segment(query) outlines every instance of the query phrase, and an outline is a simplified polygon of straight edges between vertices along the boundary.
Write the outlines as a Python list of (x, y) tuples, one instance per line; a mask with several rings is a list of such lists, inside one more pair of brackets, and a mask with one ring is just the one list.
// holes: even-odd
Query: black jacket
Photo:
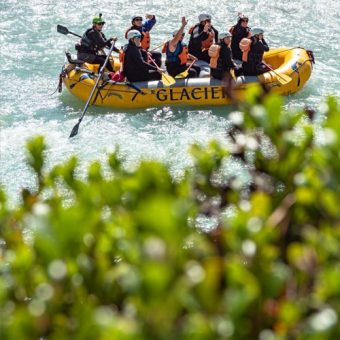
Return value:
[(156, 67), (145, 62), (142, 56), (140, 48), (130, 42), (123, 47), (123, 53), (125, 53), (123, 69), (125, 75), (129, 81), (141, 81), (146, 79), (148, 74), (149, 70), (157, 70)]
[(219, 42), (218, 45), (222, 46), (221, 47), (219, 55), (217, 62), (217, 66), (215, 69), (211, 67), (211, 74), (213, 77), (218, 79), (222, 79), (223, 75), (236, 67), (232, 59), (232, 53), (231, 48), (224, 43)]
[[(202, 41), (206, 40), (209, 36), (209, 34), (205, 32), (204, 31), (204, 25), (202, 24), (197, 24), (193, 29), (191, 33), (189, 42), (188, 47), (189, 53), (193, 55), (199, 59), (205, 61), (209, 63), (210, 62), (210, 58), (208, 54), (208, 49), (202, 51)], [(214, 39), (216, 43), (218, 40), (218, 32), (212, 25), (209, 31), (213, 30), (215, 35)]]
[(264, 39), (260, 40), (258, 40), (253, 37), (251, 38), (252, 42), (251, 47), (248, 56), (248, 60), (247, 62), (243, 62), (242, 65), (244, 75), (257, 75), (263, 73), (263, 71), (261, 67), (264, 52), (269, 50), (269, 48), (267, 44)]
[(232, 39), (231, 44), (232, 55), (234, 59), (242, 60), (242, 52), (239, 47), (239, 44), (242, 39), (248, 37), (249, 32), (249, 28), (247, 27), (245, 28), (240, 25), (242, 24), (237, 24), (231, 28)]
[(253, 61), (257, 64), (262, 62), (264, 53), (265, 51), (269, 51), (269, 48), (265, 40), (264, 39), (260, 40), (258, 40), (253, 37), (251, 38), (252, 42), (248, 58), (252, 61)]
[[(106, 39), (105, 34), (100, 31), (96, 30), (94, 27), (87, 29), (82, 38), (79, 46), (75, 48), (77, 49), (79, 53), (85, 53), (96, 54), (102, 49), (105, 47), (109, 47), (110, 48), (112, 44), (112, 38), (110, 39)], [(112, 49), (117, 52), (119, 52), (120, 51), (116, 48)]]

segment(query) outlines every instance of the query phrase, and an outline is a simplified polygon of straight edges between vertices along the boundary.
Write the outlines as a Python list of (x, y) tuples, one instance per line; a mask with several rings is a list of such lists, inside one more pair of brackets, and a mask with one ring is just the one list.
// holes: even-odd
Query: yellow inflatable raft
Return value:
[[(91, 101), (91, 105), (103, 106), (121, 109), (130, 109), (174, 105), (207, 106), (229, 105), (232, 101), (226, 94), (225, 88), (227, 84), (209, 77), (204, 78), (176, 79), (176, 84), (166, 88), (161, 81), (137, 82), (133, 83), (125, 82), (119, 83), (109, 80), (101, 81)], [(268, 91), (284, 95), (289, 95), (301, 90), (310, 77), (314, 60), (313, 53), (302, 48), (284, 48), (272, 49), (264, 54), (264, 61), (274, 69), (259, 76), (242, 76), (237, 78), (232, 93), (233, 100), (242, 101), (247, 87), (261, 83)], [(87, 69), (81, 68), (74, 65), (64, 64), (63, 82), (71, 93), (85, 102), (88, 98), (96, 80), (96, 65), (86, 65)], [(119, 66), (117, 60), (112, 60), (116, 70)]]

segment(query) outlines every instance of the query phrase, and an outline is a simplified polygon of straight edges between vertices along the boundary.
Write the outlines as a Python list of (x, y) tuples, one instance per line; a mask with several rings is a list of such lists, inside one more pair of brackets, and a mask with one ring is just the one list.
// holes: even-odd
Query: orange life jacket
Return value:
[(169, 58), (177, 58), (178, 61), (179, 59), (180, 65), (184, 65), (187, 63), (188, 59), (188, 49), (187, 45), (186, 45), (181, 42), (178, 42), (181, 44), (181, 48), (178, 54), (176, 55), (175, 56), (176, 49), (174, 52), (170, 52), (169, 47), (170, 41), (169, 41), (164, 44), (162, 49), (162, 53), (166, 53), (167, 59), (167, 60), (172, 61), (174, 61)]
[(252, 43), (251, 39), (248, 38), (244, 38), (240, 41), (239, 46), (239, 47), (243, 54), (242, 55), (242, 61), (247, 62), (248, 60), (248, 55), (251, 47), (251, 43)]
[(212, 44), (209, 48), (208, 53), (210, 57), (210, 67), (214, 69), (218, 68), (217, 67), (217, 63), (220, 53), (221, 46), (217, 44)]
[[(148, 32), (141, 32), (141, 47), (146, 50), (147, 50), (151, 47), (150, 46), (151, 41), (150, 32), (146, 31)], [(125, 37), (127, 40), (127, 33), (132, 29), (136, 29), (132, 27), (130, 27), (125, 33)]]
[(150, 44), (151, 38), (150, 39), (150, 34), (147, 30), (147, 32), (142, 32), (141, 45), (142, 48), (146, 50), (148, 50), (150, 48)]
[[(215, 36), (215, 34), (214, 30), (210, 30), (212, 31), (208, 32), (208, 36), (205, 40), (201, 41), (201, 47), (202, 51), (205, 50), (209, 49), (209, 47), (213, 44)], [(192, 34), (194, 29), (198, 26), (200, 25), (198, 24), (189, 29), (189, 34)]]
[(119, 52), (120, 69), (120, 70), (118, 71), (123, 72), (125, 57), (126, 53), (126, 49), (123, 48), (125, 47), (122, 47)]

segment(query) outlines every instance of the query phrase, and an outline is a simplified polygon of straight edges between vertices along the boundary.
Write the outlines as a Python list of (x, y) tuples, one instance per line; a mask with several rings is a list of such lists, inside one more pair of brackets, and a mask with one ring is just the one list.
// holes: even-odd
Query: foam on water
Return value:
[(24, 146), (27, 139), (37, 134), (44, 135), (49, 147), (47, 164), (49, 168), (75, 154), (80, 158), (82, 172), (91, 160), (98, 159), (104, 162), (108, 153), (118, 145), (127, 167), (133, 167), (142, 159), (158, 159), (168, 164), (174, 176), (180, 176), (184, 168), (193, 164), (187, 152), (191, 143), (206, 143), (213, 138), (225, 143), (225, 132), (229, 125), (227, 116), (234, 108), (193, 109), (189, 108), (153, 108), (128, 112), (119, 112), (105, 108), (89, 108), (76, 138), (68, 140), (69, 134), (85, 104), (67, 93), (51, 95), (57, 84), (57, 77), (63, 63), (65, 50), (72, 50), (78, 39), (71, 35), (65, 36), (56, 32), (56, 24), (67, 26), (70, 31), (81, 34), (89, 27), (92, 17), (101, 11), (107, 23), (103, 30), (107, 36), (118, 35), (118, 46), (125, 44), (124, 33), (133, 14), (155, 13), (158, 21), (152, 32), (152, 46), (157, 46), (168, 39), (171, 32), (179, 27), (181, 15), (186, 15), (189, 20), (189, 26), (196, 23), (199, 12), (210, 12), (213, 16), (213, 24), (221, 32), (225, 31), (236, 22), (237, 12), (249, 14), (251, 27), (264, 27), (269, 46), (301, 46), (315, 51), (316, 63), (312, 77), (305, 88), (297, 94), (286, 99), (286, 106), (301, 108), (307, 105), (317, 109), (326, 94), (334, 94), (340, 97), (340, 69), (339, 65), (340, 37), (340, 6), (337, 0), (323, 0), (311, 5), (310, 1), (285, 0), (271, 1), (258, 0), (225, 2), (221, 1), (194, 0), (186, 3), (178, 0), (147, 0), (130, 2), (124, 1), (80, 1), (24, 0), (20, 2), (9, 0), (0, 2), (2, 17), (0, 24), (1, 61), (0, 68), (0, 182), (9, 194), (12, 202), (18, 199), (21, 188), (34, 185), (34, 179), (25, 162)]

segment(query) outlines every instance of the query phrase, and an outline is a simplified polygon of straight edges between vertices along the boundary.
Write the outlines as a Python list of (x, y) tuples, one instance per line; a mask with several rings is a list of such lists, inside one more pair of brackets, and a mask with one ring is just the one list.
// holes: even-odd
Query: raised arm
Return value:
[(172, 40), (170, 41), (169, 46), (169, 50), (172, 52), (174, 52), (178, 43), (182, 37), (182, 36), (184, 32), (185, 26), (187, 25), (188, 21), (185, 17), (182, 17), (181, 27), (180, 28), (174, 36)]

